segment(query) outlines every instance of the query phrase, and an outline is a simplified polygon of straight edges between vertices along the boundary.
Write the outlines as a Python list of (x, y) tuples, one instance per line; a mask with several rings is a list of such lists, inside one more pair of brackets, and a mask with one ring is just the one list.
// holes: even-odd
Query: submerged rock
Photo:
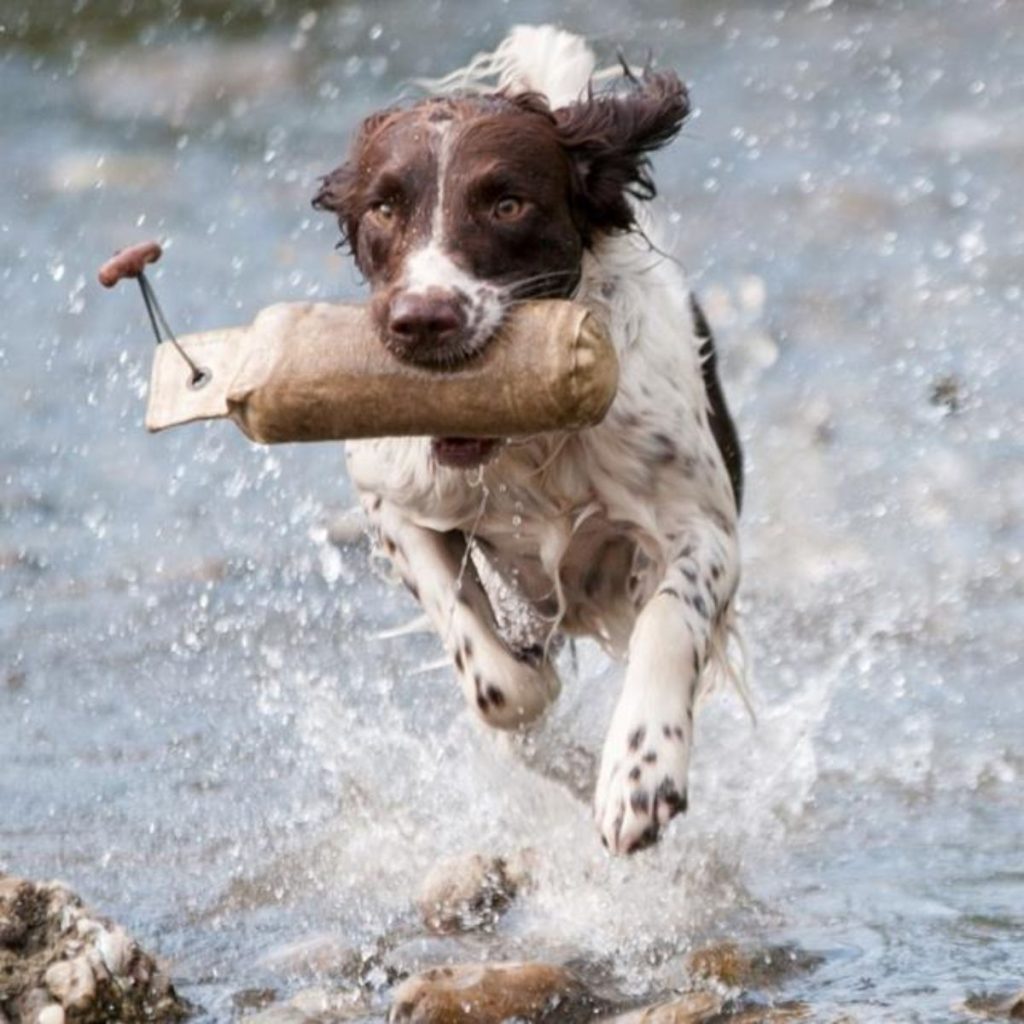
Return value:
[(650, 1006), (611, 1018), (605, 1024), (702, 1024), (717, 1018), (722, 1009), (722, 999), (713, 993), (705, 992), (697, 992), (685, 995), (667, 1002)]
[(433, 968), (410, 978), (396, 990), (389, 1020), (394, 1024), (497, 1024), (511, 1020), (528, 1024), (570, 1024), (576, 1020), (590, 1019), (596, 1002), (575, 976), (565, 967), (540, 963), (482, 963)]
[(711, 980), (728, 987), (745, 989), (774, 988), (790, 977), (813, 970), (823, 962), (822, 957), (791, 945), (773, 946), (758, 948), (745, 948), (727, 941), (706, 946), (691, 953), (687, 958), (686, 965), (689, 972), (696, 977)]
[(167, 976), (121, 927), (92, 913), (69, 889), (57, 883), (40, 884), (0, 874), (0, 1019), (15, 1024), (92, 1024), (114, 1020), (128, 1024), (141, 1020), (155, 1024), (179, 1020), (188, 1014), (189, 1006), (176, 994)]
[(1024, 988), (1014, 995), (998, 994), (978, 994), (968, 996), (961, 1007), (964, 1011), (974, 1016), (992, 1020), (1024, 1021)]
[(431, 932), (447, 934), (491, 927), (510, 905), (519, 890), (530, 883), (529, 854), (523, 854), (508, 859), (473, 854), (442, 861), (429, 874), (424, 882), (417, 902), (425, 925)]
[(668, 1001), (618, 1016), (603, 1024), (786, 1024), (809, 1019), (809, 1011), (805, 1004), (796, 1002), (785, 1003), (772, 1006), (746, 1003), (738, 1005), (726, 1002), (721, 996), (710, 992), (693, 992)]

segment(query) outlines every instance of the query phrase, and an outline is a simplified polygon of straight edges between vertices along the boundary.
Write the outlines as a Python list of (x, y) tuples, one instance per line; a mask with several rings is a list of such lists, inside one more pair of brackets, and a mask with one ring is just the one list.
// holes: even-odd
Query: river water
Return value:
[[(382, 1020), (394, 976), (423, 963), (511, 955), (578, 959), (628, 995), (653, 995), (684, 983), (682, 954), (713, 938), (802, 948), (823, 962), (785, 982), (779, 995), (808, 1001), (814, 1020), (948, 1021), (968, 993), (1013, 990), (1024, 978), (1024, 691), (1020, 658), (1024, 625), (1024, 337), (1024, 7), (1008, 0), (562, 3), (443, 0), (366, 3), (3, 2), (0, 14), (0, 870), (65, 880), (170, 960), (180, 988), (214, 1020), (229, 1019), (238, 990), (271, 985), (284, 995), (306, 984), (293, 944), (331, 947)], [(689, 269), (719, 334), (724, 376), (749, 456), (743, 610), (759, 724), (726, 693), (701, 713), (689, 812), (650, 853), (611, 861), (562, 769), (598, 749), (619, 676), (586, 647), (555, 712), (535, 737), (535, 767), (474, 728), (430, 637), (377, 638), (415, 614), (410, 599), (378, 576), (362, 543), (332, 544), (327, 525), (353, 501), (336, 445), (258, 449), (224, 424), (148, 436), (140, 427), (151, 343), (135, 289), (101, 294), (93, 270), (118, 245), (156, 235), (170, 243), (154, 279), (169, 318), (181, 331), (246, 320), (271, 300), (358, 297), (361, 284), (334, 248), (335, 226), (308, 208), (316, 177), (337, 163), (358, 117), (392, 100), (410, 77), (443, 73), (497, 42), (510, 24), (556, 18), (592, 37), (604, 56), (654, 54), (687, 78), (700, 113), (655, 168), (676, 231), (672, 249)], [(411, 901), (425, 870), (452, 853), (533, 849), (537, 881), (489, 937), (425, 939)]]

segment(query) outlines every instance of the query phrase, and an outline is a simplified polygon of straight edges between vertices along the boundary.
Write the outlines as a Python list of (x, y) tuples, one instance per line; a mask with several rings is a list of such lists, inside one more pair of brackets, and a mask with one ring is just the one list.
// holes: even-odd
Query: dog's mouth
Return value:
[(491, 438), (433, 438), (431, 445), (433, 457), (438, 464), (450, 468), (467, 470), (476, 468), (485, 464), (494, 456), (503, 442), (499, 439)]

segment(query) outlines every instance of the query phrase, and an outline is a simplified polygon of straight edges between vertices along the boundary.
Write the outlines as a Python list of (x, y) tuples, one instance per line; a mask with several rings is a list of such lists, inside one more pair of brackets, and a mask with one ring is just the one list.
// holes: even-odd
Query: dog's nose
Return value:
[(464, 326), (464, 316), (456, 298), (438, 290), (429, 290), (425, 292), (403, 292), (392, 300), (390, 307), (387, 328), (393, 342), (402, 354), (414, 359), (419, 355), (429, 357), (430, 351), (446, 345), (455, 339)]

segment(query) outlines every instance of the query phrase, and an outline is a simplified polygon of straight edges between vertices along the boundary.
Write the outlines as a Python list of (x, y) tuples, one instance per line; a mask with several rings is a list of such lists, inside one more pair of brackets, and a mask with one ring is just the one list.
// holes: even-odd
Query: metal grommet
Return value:
[(188, 386), (190, 390), (197, 391), (201, 390), (211, 381), (213, 376), (211, 371), (207, 368), (201, 367), (197, 367), (189, 381)]

